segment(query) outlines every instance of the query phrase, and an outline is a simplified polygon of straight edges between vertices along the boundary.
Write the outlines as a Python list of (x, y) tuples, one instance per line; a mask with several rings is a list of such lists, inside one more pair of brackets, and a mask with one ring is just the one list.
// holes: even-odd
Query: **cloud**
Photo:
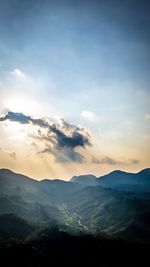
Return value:
[(105, 157), (100, 160), (92, 156), (92, 163), (97, 164), (101, 164), (116, 165), (127, 165), (138, 164), (139, 162), (139, 160), (133, 159), (125, 159), (121, 161), (121, 160), (119, 161), (112, 158), (108, 156)]
[(0, 147), (0, 150), (7, 154), (8, 156), (14, 160), (16, 160), (16, 152), (8, 150), (4, 148)]
[(82, 133), (84, 132), (80, 132), (77, 128), (72, 131), (70, 135), (66, 135), (66, 133), (59, 129), (57, 125), (56, 127), (56, 124), (51, 125), (49, 130), (51, 135), (51, 132), (55, 134), (54, 138), (57, 142), (57, 146), (60, 148), (66, 147), (67, 148), (73, 149), (77, 147), (85, 147), (87, 145), (91, 146), (89, 139), (90, 138)]
[(93, 156), (92, 157), (92, 163), (96, 164), (100, 164), (102, 162), (100, 160)]
[(110, 157), (107, 156), (101, 160), (101, 164), (103, 164), (116, 165), (122, 163), (121, 161), (118, 161)]
[(26, 77), (26, 74), (24, 72), (17, 68), (13, 69), (11, 72), (10, 70), (10, 74), (11, 74), (16, 77), (23, 79), (27, 78)]
[(56, 161), (66, 162), (69, 161), (73, 161), (84, 162), (84, 157), (75, 149), (80, 148), (85, 148), (86, 146), (90, 146), (92, 145), (90, 139), (91, 139), (90, 135), (86, 129), (84, 128), (79, 127), (73, 124), (71, 124), (62, 119), (59, 124), (53, 123), (44, 119), (37, 119), (30, 117), (32, 116), (27, 116), (21, 113), (17, 113), (9, 111), (6, 115), (0, 118), (1, 123), (2, 122), (8, 120), (17, 122), (21, 124), (30, 124), (38, 126), (41, 128), (45, 128), (47, 132), (43, 133), (40, 129), (37, 132), (37, 136), (33, 137), (40, 140), (45, 143), (45, 149), (40, 153), (50, 153), (55, 156)]
[(91, 121), (94, 121), (96, 117), (95, 113), (94, 113), (90, 111), (84, 110), (86, 111), (82, 111), (81, 115), (83, 115), (81, 116)]
[(68, 148), (58, 149), (56, 146), (55, 149), (50, 147), (51, 146), (47, 146), (47, 148), (46, 148), (42, 151), (39, 153), (48, 153), (52, 154), (55, 158), (55, 161), (58, 162), (65, 163), (72, 162), (76, 162), (81, 163), (85, 162), (85, 159), (83, 155), (82, 155), (78, 152), (73, 149)]
[(145, 114), (144, 117), (146, 120), (150, 120), (150, 114)]
[(31, 123), (35, 125), (37, 125), (41, 127), (47, 127), (49, 126), (47, 122), (43, 119), (35, 119), (29, 116), (27, 116), (21, 113), (13, 112), (9, 111), (5, 116), (1, 117), (0, 116), (0, 121), (4, 121), (8, 120), (10, 121), (19, 122), (21, 124), (27, 124)]
[(85, 157), (75, 150), (78, 148), (85, 148), (86, 146), (90, 146), (92, 145), (90, 141), (90, 136), (86, 129), (85, 128), (81, 128), (75, 125), (69, 123), (61, 119), (61, 123), (56, 125), (57, 124), (54, 124), (50, 125), (48, 131), (46, 135), (44, 135), (40, 132), (39, 131), (39, 136), (41, 139), (45, 139), (48, 143), (47, 147), (41, 152), (44, 153), (51, 153), (55, 158), (56, 162), (68, 162), (72, 161), (81, 163), (85, 162)]
[(16, 153), (14, 152), (10, 152), (9, 155), (13, 160), (16, 160)]
[(134, 164), (138, 164), (140, 161), (136, 159), (129, 159), (129, 163)]

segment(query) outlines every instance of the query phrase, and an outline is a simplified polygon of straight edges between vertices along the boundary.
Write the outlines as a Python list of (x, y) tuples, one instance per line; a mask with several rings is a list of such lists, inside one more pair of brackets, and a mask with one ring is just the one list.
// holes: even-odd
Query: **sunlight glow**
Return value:
[(30, 115), (36, 115), (40, 114), (41, 110), (41, 108), (40, 104), (35, 101), (35, 100), (30, 99), (23, 95), (22, 97), (18, 96), (20, 97), (12, 97), (8, 99), (5, 101), (5, 105), (8, 109), (13, 111), (14, 112), (19, 112), (17, 111), (24, 113), (28, 113)]

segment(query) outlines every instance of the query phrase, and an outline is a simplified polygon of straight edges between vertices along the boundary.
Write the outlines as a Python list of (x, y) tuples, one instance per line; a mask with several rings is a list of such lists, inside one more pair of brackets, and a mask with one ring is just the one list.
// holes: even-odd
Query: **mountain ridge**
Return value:
[(119, 174), (117, 173), (124, 174), (122, 173), (127, 174), (132, 174), (134, 175), (147, 172), (150, 173), (150, 168), (145, 168), (137, 172), (130, 172), (119, 170), (114, 170), (110, 172), (100, 176), (96, 176), (96, 175), (90, 173), (88, 174), (76, 175), (72, 176), (69, 180), (65, 180), (60, 178), (61, 179), (57, 178), (42, 178), (41, 180), (37, 180), (37, 179), (21, 173), (19, 172), (12, 171), (11, 169), (4, 168), (0, 168), (0, 172), (4, 172), (9, 174), (13, 174), (20, 175), (20, 176), (28, 178), (32, 180), (41, 182), (46, 180), (51, 181), (63, 181), (68, 182), (73, 181), (75, 178), (80, 177), (84, 177), (82, 178), (89, 176), (87, 177), (91, 177), (94, 178), (99, 179), (105, 176), (112, 174)]
[[(78, 232), (88, 232), (97, 233), (102, 232), (111, 236), (123, 236), (126, 238), (134, 238), (134, 235), (131, 235), (131, 231), (133, 227), (132, 221), (136, 226), (137, 224), (136, 232), (143, 233), (142, 238), (144, 239), (145, 235), (149, 236), (150, 232), (146, 222), (146, 218), (150, 218), (150, 182), (149, 169), (143, 170), (136, 174), (132, 174), (119, 171), (111, 173), (100, 178), (96, 178), (92, 175), (82, 176), (80, 182), (77, 182), (79, 176), (76, 176), (74, 181), (66, 181), (57, 179), (51, 180), (45, 179), (38, 181), (4, 169), (0, 171), (0, 215), (13, 213), (23, 218), (23, 219), (33, 221), (34, 224), (45, 226), (54, 224), (56, 223), (65, 229), (65, 231)], [(129, 182), (132, 177), (136, 183)], [(123, 233), (121, 229), (125, 229)]]

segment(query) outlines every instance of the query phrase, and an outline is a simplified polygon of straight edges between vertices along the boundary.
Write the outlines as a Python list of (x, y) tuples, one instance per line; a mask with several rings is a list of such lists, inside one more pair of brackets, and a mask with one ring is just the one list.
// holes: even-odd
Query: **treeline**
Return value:
[(72, 235), (65, 232), (61, 231), (56, 227), (49, 229), (45, 229), (34, 235), (29, 238), (23, 240), (19, 240), (11, 239), (1, 243), (0, 248), (1, 263), (3, 263), (3, 266), (13, 266), (17, 267), (24, 266), (32, 267), (59, 266), (75, 266), (73, 265), (80, 266), (81, 264), (84, 266), (104, 266), (117, 267), (149, 266), (149, 253), (150, 249), (149, 245), (128, 242), (120, 240), (115, 240), (105, 239), (99, 236), (96, 237), (88, 235)]

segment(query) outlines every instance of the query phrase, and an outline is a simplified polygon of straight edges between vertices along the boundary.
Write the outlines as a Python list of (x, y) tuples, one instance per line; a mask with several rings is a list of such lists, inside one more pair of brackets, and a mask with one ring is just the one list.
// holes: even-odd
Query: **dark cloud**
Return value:
[(52, 154), (55, 158), (55, 161), (58, 162), (64, 163), (71, 162), (76, 162), (81, 163), (85, 162), (85, 159), (83, 155), (82, 155), (78, 152), (74, 150), (69, 148), (59, 149), (58, 150), (55, 146), (55, 149), (50, 147), (51, 146), (47, 146), (44, 150), (39, 153), (48, 153)]
[(77, 147), (86, 147), (84, 146), (88, 145), (90, 146), (91, 144), (89, 140), (89, 136), (85, 136), (82, 131), (82, 133), (81, 134), (79, 127), (77, 131), (77, 128), (71, 132), (70, 131), (70, 135), (66, 135), (66, 133), (59, 129), (57, 125), (56, 127), (56, 124), (52, 124), (54, 125), (50, 126), (50, 132), (53, 132), (55, 135), (55, 139), (57, 142), (57, 146), (61, 148), (66, 147), (72, 149), (76, 148)]
[(108, 156), (105, 157), (100, 160), (94, 157), (92, 157), (92, 163), (97, 164), (101, 164), (116, 165), (127, 165), (138, 164), (139, 162), (139, 160), (133, 159), (125, 159), (121, 161), (116, 160)]
[(27, 124), (31, 123), (35, 125), (37, 125), (41, 127), (48, 127), (48, 123), (43, 119), (35, 119), (29, 116), (27, 116), (21, 113), (18, 113), (9, 111), (5, 116), (0, 118), (0, 121), (4, 121), (8, 120), (16, 122), (19, 122), (21, 124)]
[(26, 124), (29, 123), (30, 117), (28, 116), (26, 116), (21, 113), (17, 113), (11, 112), (9, 111), (5, 116), (0, 118), (0, 121), (5, 121), (7, 120), (14, 121), (18, 122), (22, 124)]
[(39, 140), (47, 142), (46, 147), (42, 152), (43, 153), (50, 153), (54, 155), (57, 162), (58, 161), (65, 162), (69, 161), (73, 161), (84, 162), (84, 158), (80, 153), (76, 151), (76, 148), (85, 148), (86, 146), (90, 146), (92, 145), (90, 141), (90, 136), (86, 129), (77, 126), (69, 123), (64, 120), (61, 120), (60, 123), (52, 123), (48, 122), (44, 119), (37, 119), (30, 117), (32, 116), (27, 116), (21, 113), (17, 113), (9, 111), (5, 116), (0, 118), (0, 121), (7, 121), (5, 120), (14, 121), (23, 124), (31, 124), (36, 125), (42, 128), (46, 128), (47, 132), (43, 134), (41, 130), (39, 129), (37, 133), (38, 135), (34, 138), (38, 138)]

